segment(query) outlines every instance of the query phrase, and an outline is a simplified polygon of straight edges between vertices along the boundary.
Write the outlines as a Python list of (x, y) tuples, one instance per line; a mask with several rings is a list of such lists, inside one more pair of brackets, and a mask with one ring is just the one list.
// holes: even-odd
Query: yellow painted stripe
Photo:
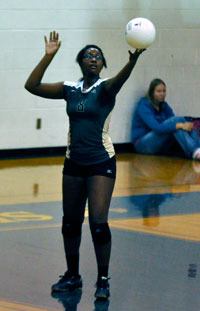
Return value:
[(61, 227), (61, 223), (59, 224), (54, 224), (44, 225), (46, 224), (42, 225), (29, 226), (13, 227), (15, 226), (11, 227), (8, 227), (0, 228), (0, 232), (18, 231), (28, 230), (41, 229), (45, 229)]
[(52, 311), (56, 309), (46, 308), (37, 307), (27, 304), (22, 304), (14, 302), (4, 301), (6, 300), (0, 300), (0, 311)]
[[(6, 212), (0, 213), (0, 225), (11, 224), (23, 222), (30, 222), (49, 221), (53, 219), (53, 216), (49, 215), (33, 213), (32, 212), (20, 211), (14, 212), (10, 211), (12, 212)], [(123, 208), (111, 208), (110, 211), (119, 214), (127, 213), (127, 209)], [(86, 219), (89, 215), (88, 207), (87, 209), (86, 207), (85, 213), (85, 217)], [(50, 224), (46, 225), (49, 226), (49, 225)], [(35, 228), (35, 227), (36, 226), (32, 227)], [(1, 232), (1, 228), (0, 230)]]
[[(194, 214), (190, 215), (177, 215), (157, 217), (139, 218), (117, 219), (110, 219), (109, 223), (111, 227), (116, 229), (123, 230), (139, 232), (172, 238), (180, 239), (190, 241), (200, 242), (200, 214)], [(31, 226), (11, 227), (0, 228), (0, 232), (19, 231), (26, 230), (43, 229), (60, 228), (61, 222), (56, 224), (47, 224)], [(87, 224), (88, 220), (86, 218), (84, 224)]]
[(24, 211), (18, 211), (14, 212), (4, 212), (0, 213), (0, 224), (15, 223), (27, 221), (27, 222), (38, 221), (48, 221), (53, 219), (54, 218), (50, 215), (40, 214)]
[(188, 215), (178, 215), (157, 217), (141, 218), (136, 219), (132, 218), (126, 219), (120, 219), (110, 220), (111, 227), (122, 230), (125, 230), (137, 232), (141, 232), (156, 235), (185, 240), (200, 242), (200, 214), (192, 214)]

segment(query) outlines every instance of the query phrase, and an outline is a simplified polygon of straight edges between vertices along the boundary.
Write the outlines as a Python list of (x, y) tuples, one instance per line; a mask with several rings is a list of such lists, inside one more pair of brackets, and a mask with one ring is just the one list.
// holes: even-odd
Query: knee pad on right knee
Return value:
[(77, 237), (81, 236), (82, 227), (82, 223), (80, 222), (73, 222), (69, 223), (65, 221), (64, 217), (63, 216), (62, 228), (62, 232), (63, 236), (71, 238)]
[(108, 223), (107, 222), (105, 223), (91, 223), (90, 226), (92, 237), (94, 243), (101, 245), (109, 243), (111, 240), (111, 234)]

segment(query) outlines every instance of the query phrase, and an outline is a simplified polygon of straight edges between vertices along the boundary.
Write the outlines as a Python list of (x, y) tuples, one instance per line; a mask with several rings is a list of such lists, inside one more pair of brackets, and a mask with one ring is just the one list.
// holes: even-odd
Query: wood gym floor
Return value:
[(87, 209), (83, 232), (83, 238), (81, 248), (80, 269), (84, 282), (83, 289), (74, 292), (52, 297), (50, 291), (51, 286), (66, 269), (61, 234), (61, 177), (63, 158), (57, 157), (9, 160), (0, 160), (0, 273), (1, 277), (0, 288), (0, 311), (42, 311), (47, 310), (90, 311), (200, 311), (200, 199), (200, 163), (179, 158), (145, 156), (132, 154), (121, 154), (117, 156), (118, 175), (109, 215), (113, 238), (112, 254), (110, 269), (111, 298), (106, 302), (97, 302), (94, 298), (96, 275), (96, 263), (87, 220)]

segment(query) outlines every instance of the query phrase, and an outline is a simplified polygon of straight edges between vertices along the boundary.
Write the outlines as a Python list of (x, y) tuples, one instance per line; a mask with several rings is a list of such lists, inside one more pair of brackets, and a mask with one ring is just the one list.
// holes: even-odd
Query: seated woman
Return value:
[(185, 156), (186, 157), (191, 159), (200, 160), (200, 139), (198, 133), (193, 128), (193, 122), (187, 122), (185, 118), (176, 116), (175, 115), (172, 109), (165, 100), (166, 94), (166, 84), (160, 79), (154, 79), (150, 84), (147, 96), (140, 99), (136, 107), (133, 119), (132, 134), (132, 141), (136, 152), (144, 154), (162, 154), (170, 151), (170, 147), (172, 149), (174, 138), (183, 151)]

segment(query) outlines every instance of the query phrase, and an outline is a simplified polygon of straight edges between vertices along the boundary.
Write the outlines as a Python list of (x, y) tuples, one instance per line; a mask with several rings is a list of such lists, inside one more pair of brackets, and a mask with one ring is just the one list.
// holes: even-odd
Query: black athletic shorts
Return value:
[(97, 164), (87, 165), (81, 165), (76, 163), (69, 159), (65, 158), (63, 171), (63, 175), (77, 176), (82, 177), (88, 177), (96, 175), (99, 175), (109, 177), (115, 179), (116, 177), (116, 160), (115, 156), (105, 161)]

